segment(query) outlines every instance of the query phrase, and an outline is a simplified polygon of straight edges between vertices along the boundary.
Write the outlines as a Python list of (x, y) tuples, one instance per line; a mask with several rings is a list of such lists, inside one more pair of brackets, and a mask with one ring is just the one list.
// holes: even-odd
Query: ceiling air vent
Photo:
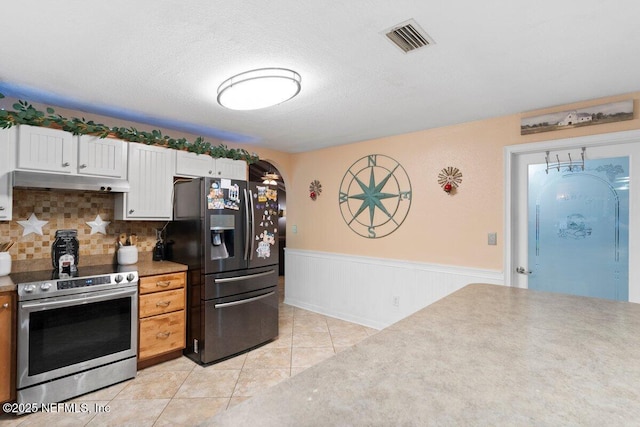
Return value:
[(433, 44), (435, 43), (415, 21), (411, 19), (395, 26), (384, 32), (387, 38), (393, 42), (397, 46), (405, 53)]

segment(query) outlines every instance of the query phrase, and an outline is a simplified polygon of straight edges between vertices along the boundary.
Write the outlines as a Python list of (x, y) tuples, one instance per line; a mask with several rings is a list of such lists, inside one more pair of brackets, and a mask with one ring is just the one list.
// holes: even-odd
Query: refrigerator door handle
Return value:
[(217, 309), (234, 306), (254, 302), (258, 300), (266, 298), (271, 296), (275, 294), (275, 292), (272, 292), (258, 296), (242, 300), (225, 303), (215, 304), (213, 308)]
[(245, 241), (244, 260), (248, 260), (249, 255), (250, 235), (250, 210), (248, 194), (246, 187), (244, 190), (245, 220)]
[(250, 235), (251, 243), (251, 247), (249, 256), (249, 260), (253, 260), (255, 236), (255, 209), (253, 201), (253, 194), (251, 190), (249, 190), (250, 199), (249, 197), (250, 202), (251, 210), (250, 208), (251, 220), (251, 237)]
[(275, 270), (269, 270), (269, 271), (247, 275), (232, 277), (215, 279), (216, 284), (217, 283), (225, 283), (245, 280), (248, 279), (252, 279), (260, 277), (269, 276), (267, 275), (275, 274)]

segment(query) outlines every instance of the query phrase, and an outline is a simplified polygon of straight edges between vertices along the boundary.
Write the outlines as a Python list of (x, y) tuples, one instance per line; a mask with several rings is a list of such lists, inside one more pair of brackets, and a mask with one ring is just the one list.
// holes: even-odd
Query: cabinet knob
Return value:
[(4, 303), (2, 306), (2, 308), (6, 309), (10, 306), (9, 305), (8, 303)]
[(128, 212), (129, 214), (133, 214), (134, 212), (133, 208), (132, 210), (131, 208)]
[(87, 168), (87, 164), (81, 164), (80, 167), (82, 169)]
[(169, 331), (165, 332), (160, 332), (156, 334), (156, 337), (159, 339), (167, 339), (171, 334), (171, 332)]
[(69, 162), (65, 162), (61, 165), (64, 167), (69, 167), (70, 165), (70, 163)]
[(210, 170), (207, 172), (211, 175), (213, 172), (214, 171)]

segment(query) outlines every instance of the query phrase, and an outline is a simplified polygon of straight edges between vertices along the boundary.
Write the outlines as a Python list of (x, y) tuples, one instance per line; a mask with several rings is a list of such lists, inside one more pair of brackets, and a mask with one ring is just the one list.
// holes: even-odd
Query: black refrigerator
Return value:
[(166, 227), (167, 259), (188, 265), (187, 280), (187, 345), (184, 354), (202, 365), (217, 362), (270, 341), (278, 336), (278, 297), (277, 293), (278, 273), (278, 212), (277, 189), (264, 184), (217, 178), (178, 179), (174, 185), (174, 219)]

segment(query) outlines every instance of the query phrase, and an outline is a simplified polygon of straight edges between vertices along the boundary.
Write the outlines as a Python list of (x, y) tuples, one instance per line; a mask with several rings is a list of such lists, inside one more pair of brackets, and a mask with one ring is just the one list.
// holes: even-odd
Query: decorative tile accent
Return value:
[[(114, 255), (116, 238), (120, 233), (137, 234), (139, 252), (151, 252), (156, 242), (155, 229), (164, 227), (167, 222), (157, 221), (114, 221), (114, 207), (115, 195), (106, 193), (57, 190), (52, 191), (15, 188), (13, 195), (13, 221), (0, 221), (0, 234), (2, 241), (12, 239), (17, 242), (10, 250), (13, 261), (47, 259), (51, 258), (51, 245), (55, 238), (55, 232), (59, 229), (77, 229), (80, 249), (80, 266), (84, 256), (95, 255)], [(27, 220), (31, 213), (35, 213), (38, 219), (49, 222), (42, 227), (43, 235), (30, 234), (22, 237), (23, 229), (17, 221)], [(107, 234), (91, 234), (91, 228), (87, 223), (95, 220), (98, 214), (104, 222), (110, 222), (106, 228)]]

